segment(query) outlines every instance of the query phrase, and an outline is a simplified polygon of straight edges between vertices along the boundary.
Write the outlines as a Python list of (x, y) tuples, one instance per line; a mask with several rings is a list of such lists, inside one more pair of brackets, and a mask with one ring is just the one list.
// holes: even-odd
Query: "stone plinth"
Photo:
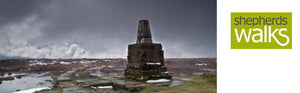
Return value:
[[(171, 75), (168, 74), (165, 65), (164, 59), (164, 55), (161, 44), (152, 43), (151, 34), (149, 24), (150, 23), (146, 20), (141, 20), (139, 23), (139, 27), (137, 37), (137, 42), (136, 44), (132, 44), (128, 46), (128, 57), (127, 55), (128, 62), (124, 74), (126, 78), (128, 78), (142, 81), (152, 79), (161, 79), (159, 78), (171, 79)], [(142, 40), (147, 40), (150, 42), (145, 42)]]

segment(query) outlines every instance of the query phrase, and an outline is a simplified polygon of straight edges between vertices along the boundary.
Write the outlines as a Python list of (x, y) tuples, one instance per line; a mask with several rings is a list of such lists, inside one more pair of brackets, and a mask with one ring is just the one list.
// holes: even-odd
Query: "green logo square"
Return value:
[(231, 15), (231, 49), (292, 49), (292, 13), (290, 12), (232, 12)]

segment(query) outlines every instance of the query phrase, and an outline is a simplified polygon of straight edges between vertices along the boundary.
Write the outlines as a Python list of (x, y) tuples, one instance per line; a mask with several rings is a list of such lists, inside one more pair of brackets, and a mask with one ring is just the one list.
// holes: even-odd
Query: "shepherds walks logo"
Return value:
[(232, 12), (231, 15), (231, 49), (292, 49), (292, 13), (290, 12)]

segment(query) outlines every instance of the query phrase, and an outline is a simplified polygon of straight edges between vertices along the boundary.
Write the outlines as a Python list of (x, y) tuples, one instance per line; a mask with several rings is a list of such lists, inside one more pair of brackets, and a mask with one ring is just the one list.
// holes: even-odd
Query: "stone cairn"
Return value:
[(167, 68), (165, 67), (164, 54), (162, 49), (162, 45), (157, 43), (152, 43), (151, 33), (149, 24), (148, 20), (140, 20), (138, 26), (138, 30), (136, 44), (132, 44), (128, 45), (128, 54), (127, 58), (128, 60), (128, 64), (126, 64), (126, 68), (124, 72), (125, 77), (127, 78), (136, 80), (141, 81), (152, 80), (165, 78), (163, 79), (170, 79), (173, 77), (168, 73), (167, 72)]

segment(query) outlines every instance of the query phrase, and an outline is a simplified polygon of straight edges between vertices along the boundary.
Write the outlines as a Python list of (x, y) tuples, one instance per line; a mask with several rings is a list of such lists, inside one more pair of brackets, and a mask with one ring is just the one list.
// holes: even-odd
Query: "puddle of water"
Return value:
[(182, 78), (180, 80), (187, 81), (194, 80), (192, 79), (186, 78)]
[(193, 73), (194, 76), (198, 76), (204, 74), (200, 72), (201, 73)]
[(182, 85), (183, 81), (179, 81), (176, 80), (172, 81), (172, 82), (170, 86), (178, 86)]
[(14, 77), (20, 75), (25, 75), (27, 74), (21, 73), (13, 73), (10, 75), (7, 74), (9, 73), (5, 73), (2, 77), (1, 75), (0, 78), (10, 77)]
[(91, 74), (89, 75), (100, 77), (102, 76), (102, 73), (99, 71), (90, 71)]
[(88, 70), (91, 74), (89, 75), (100, 77), (102, 76), (102, 74), (100, 70), (101, 69), (105, 66), (97, 66), (99, 67), (95, 67), (87, 69), (87, 72)]
[(23, 90), (35, 88), (44, 87), (52, 87), (52, 86), (51, 82), (45, 80), (51, 80), (52, 82), (52, 78), (50, 76), (46, 76), (46, 77), (41, 76), (41, 74), (28, 74), (28, 75), (23, 77), (19, 79), (15, 78), (14, 80), (8, 81), (2, 81), (2, 84), (0, 86), (0, 92), (3, 93), (7, 93), (16, 92), (16, 90)]
[[(105, 67), (112, 68), (115, 66), (107, 65), (105, 66), (100, 66), (87, 69), (88, 72), (89, 70), (90, 74), (90, 75), (94, 76), (101, 77), (104, 75), (109, 75), (116, 76), (120, 74), (123, 74), (121, 73), (116, 73), (114, 72), (104, 73), (99, 70), (104, 68)], [(123, 72), (123, 69), (120, 70)]]
[(216, 72), (216, 69), (202, 69), (203, 72)]

